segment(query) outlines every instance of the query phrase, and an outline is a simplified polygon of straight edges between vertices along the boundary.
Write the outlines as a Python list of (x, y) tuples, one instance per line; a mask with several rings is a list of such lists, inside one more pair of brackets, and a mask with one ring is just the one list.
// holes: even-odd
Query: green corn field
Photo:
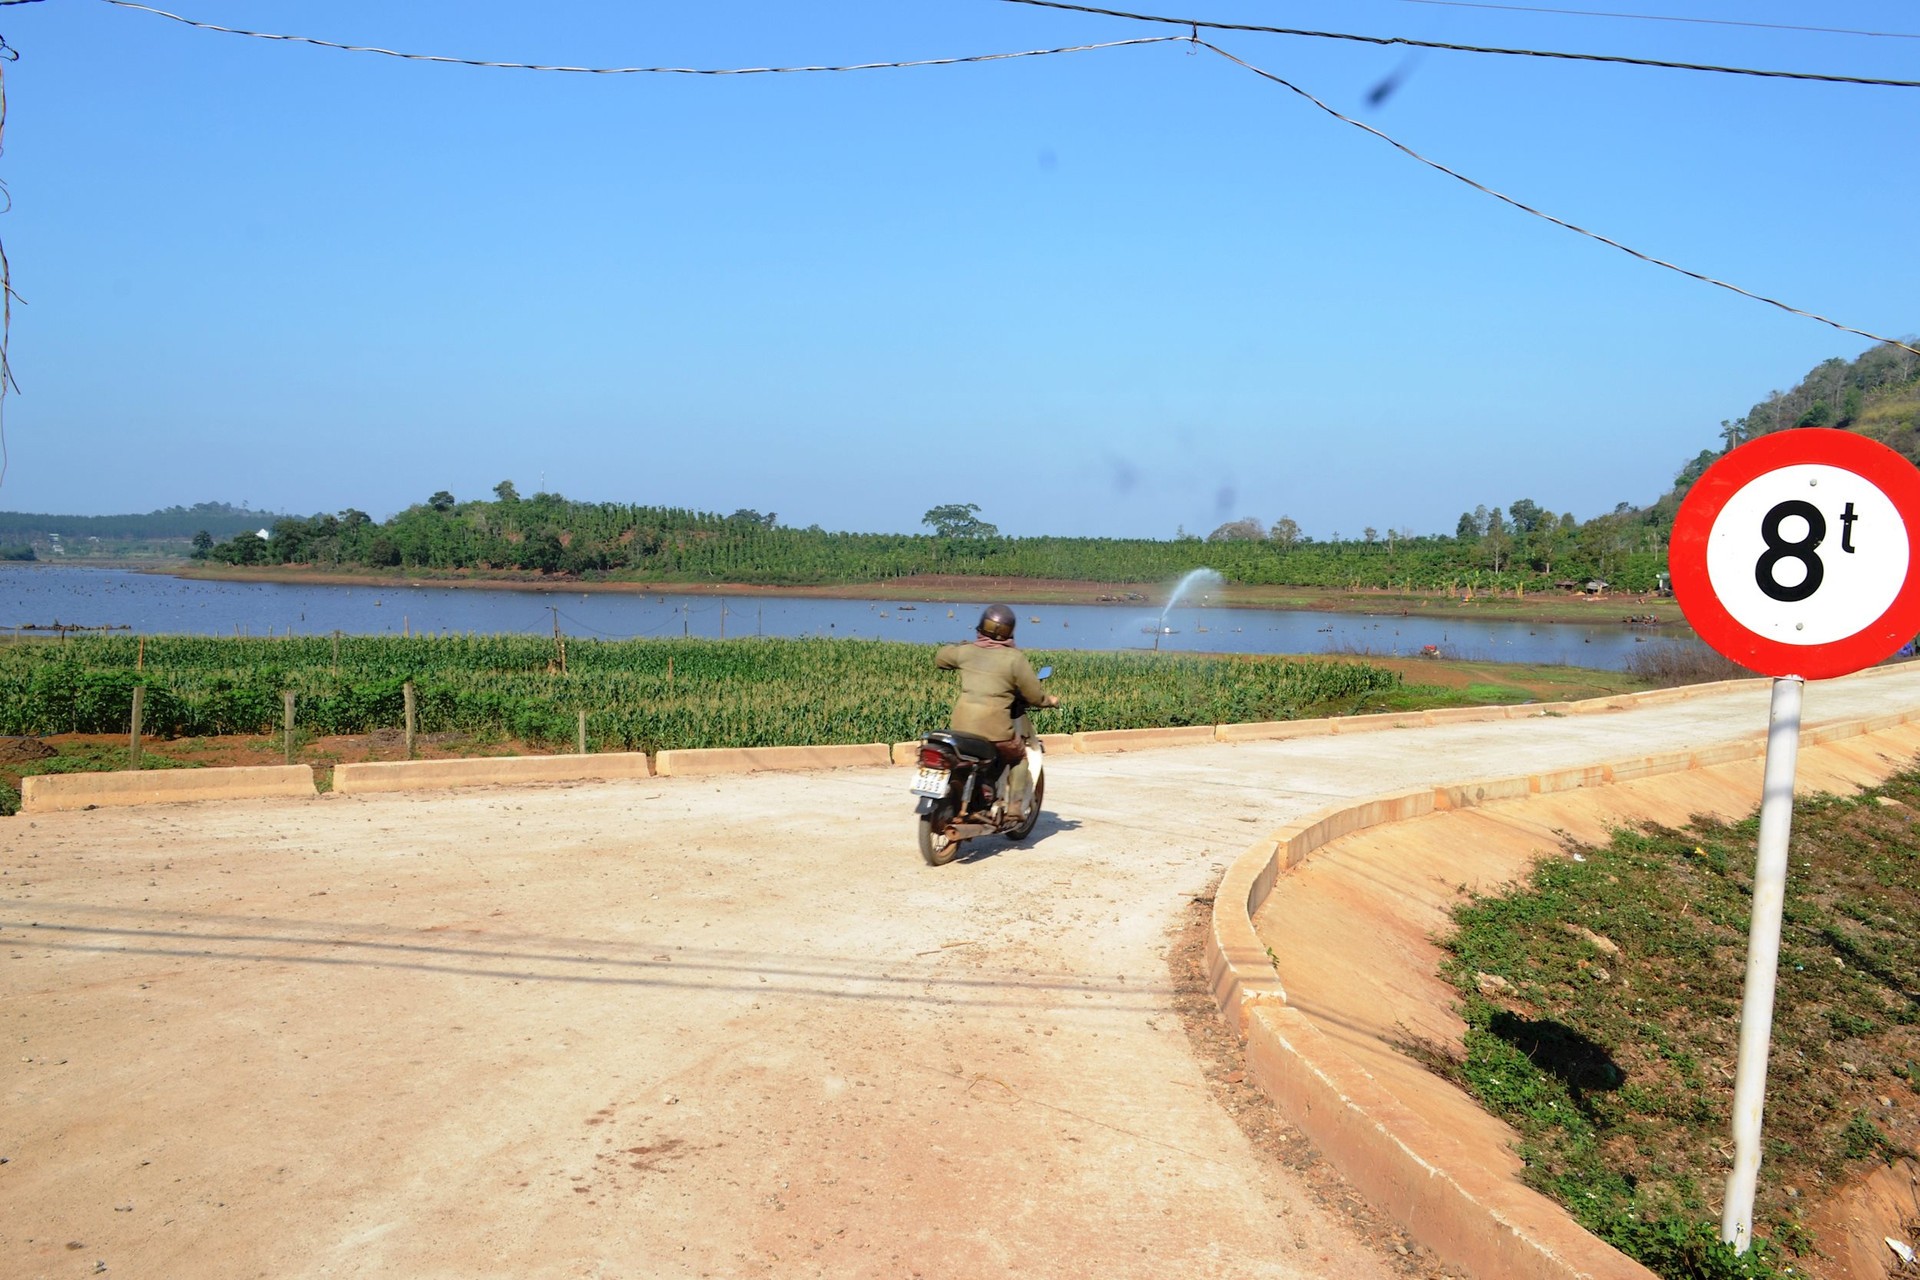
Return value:
[[(283, 691), (295, 694), (297, 728), (309, 735), (360, 734), (403, 724), (403, 685), (414, 683), (419, 731), (518, 740), (540, 747), (570, 748), (583, 709), (592, 750), (627, 751), (904, 741), (944, 725), (956, 689), (955, 676), (935, 671), (931, 647), (867, 640), (801, 639), (566, 641), (507, 635), (492, 636), (240, 638), (94, 636), (0, 647), (0, 734), (122, 733), (129, 729), (133, 688), (143, 686), (143, 734), (162, 738), (271, 733), (281, 729)], [(1035, 716), (1041, 731), (1061, 732), (1287, 719), (1347, 712), (1363, 697), (1399, 686), (1399, 674), (1363, 664), (1278, 658), (1034, 651), (1033, 664), (1055, 667), (1050, 687), (1066, 705)]]

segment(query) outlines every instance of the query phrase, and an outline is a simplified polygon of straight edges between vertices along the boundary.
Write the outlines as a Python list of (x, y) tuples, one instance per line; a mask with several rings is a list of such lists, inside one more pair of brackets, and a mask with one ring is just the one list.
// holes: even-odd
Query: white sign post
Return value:
[(1700, 638), (1725, 656), (1773, 680), (1733, 1110), (1734, 1162), (1727, 1184), (1720, 1237), (1744, 1253), (1751, 1241), (1752, 1209), (1761, 1157), (1761, 1125), (1783, 910), (1804, 679), (1845, 675), (1888, 657), (1920, 631), (1920, 576), (1911, 571), (1920, 558), (1920, 472), (1893, 450), (1848, 432), (1807, 428), (1764, 435), (1720, 458), (1690, 490), (1676, 518), (1669, 562), (1675, 594)]

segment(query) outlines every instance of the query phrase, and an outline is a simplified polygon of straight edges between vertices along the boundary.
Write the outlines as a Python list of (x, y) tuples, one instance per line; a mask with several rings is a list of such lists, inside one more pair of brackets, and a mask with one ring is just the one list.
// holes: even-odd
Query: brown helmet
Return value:
[(979, 634), (995, 640), (1009, 641), (1013, 638), (1017, 616), (1008, 606), (996, 604), (988, 607), (983, 611), (976, 628)]

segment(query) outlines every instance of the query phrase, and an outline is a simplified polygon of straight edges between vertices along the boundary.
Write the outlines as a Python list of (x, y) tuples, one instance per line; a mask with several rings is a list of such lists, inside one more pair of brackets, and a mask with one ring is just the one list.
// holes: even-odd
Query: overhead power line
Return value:
[(1896, 32), (1689, 16), (1632, 13), (1493, 3), (1482, 0), (1399, 0), (1399, 2), (1435, 6), (1536, 14), (1720, 26), (1755, 29), (1882, 38), (1920, 39), (1920, 33)]
[[(1290, 35), (1469, 52), (1571, 59), (1689, 70), (1894, 87), (1920, 88), (1920, 81), (1885, 80), (1665, 62), (1611, 56), (1469, 46), (1392, 37), (1378, 37), (1149, 15), (1051, 0), (1004, 0), (1013, 3), (1189, 28), (1187, 35), (1138, 38), (1027, 51), (944, 58), (837, 65), (708, 69), (683, 67), (590, 67), (490, 61), (402, 52), (378, 47), (353, 45), (300, 36), (252, 31), (205, 23), (129, 0), (103, 0), (118, 7), (146, 12), (203, 30), (418, 61), (490, 68), (608, 75), (639, 74), (732, 75), (852, 71), (953, 65), (1182, 41), (1209, 50), (1256, 75), (1284, 87), (1335, 118), (1375, 136), (1415, 160), (1515, 208), (1648, 263), (1833, 328), (1920, 355), (1920, 348), (1833, 320), (1656, 257), (1532, 207), (1426, 157), (1378, 129), (1339, 112), (1304, 89), (1198, 37), (1201, 29)], [(4, 347), (0, 345), (0, 379), (5, 377)]]
[(859, 64), (714, 68), (659, 66), (573, 66), (485, 60), (407, 52), (379, 47), (347, 44), (312, 37), (241, 29), (204, 22), (129, 0), (103, 0), (118, 7), (149, 13), (201, 30), (274, 41), (289, 42), (349, 52), (375, 54), (404, 60), (484, 68), (597, 75), (631, 75), (648, 74), (722, 76), (864, 71), (958, 65), (1156, 44), (1186, 38), (1178, 36), (1145, 37), (1053, 48), (930, 59), (872, 62)]
[[(1055, 0), (1001, 0), (1006, 3), (1116, 18), (1124, 20), (1188, 28), (1193, 32), (1209, 30), (1265, 34), (1479, 54), (1540, 58), (1754, 77), (1895, 88), (1920, 88), (1920, 81), (1740, 67), (1577, 52), (1471, 45), (1394, 36), (1382, 36), (1207, 20), (1140, 13)], [(127, 0), (106, 0), (110, 3), (123, 3)]]
[(1831, 327), (1920, 355), (1920, 349), (1901, 341), (1849, 326), (1820, 314), (1807, 311), (1651, 255), (1530, 206), (1423, 155), (1375, 127), (1341, 113), (1302, 88), (1211, 43), (1195, 38), (1192, 43), (1210, 50), (1241, 67), (1292, 92), (1337, 119), (1377, 137), (1413, 159), (1521, 211), (1611, 247), (1640, 260), (1796, 315), (1823, 323)]

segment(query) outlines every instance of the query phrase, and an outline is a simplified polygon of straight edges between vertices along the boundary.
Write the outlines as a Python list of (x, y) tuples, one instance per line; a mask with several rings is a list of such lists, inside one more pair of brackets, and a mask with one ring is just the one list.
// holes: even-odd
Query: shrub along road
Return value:
[[(1627, 712), (1052, 761), (1048, 813), (1029, 848), (982, 841), (975, 858), (932, 871), (915, 855), (904, 772), (885, 770), (82, 812), (0, 822), (0, 1007), (10, 1039), (0, 1073), (8, 1117), (1, 1249), (15, 1273), (237, 1276), (963, 1275), (1377, 1277), (1418, 1265), (1377, 1247), (1282, 1164), (1262, 1156), (1216, 1103), (1177, 1017), (1165, 958), (1169, 932), (1227, 861), (1264, 832), (1342, 797), (1718, 742), (1764, 728), (1767, 693), (1759, 688)], [(1810, 688), (1809, 721), (1920, 705), (1918, 668)]]

